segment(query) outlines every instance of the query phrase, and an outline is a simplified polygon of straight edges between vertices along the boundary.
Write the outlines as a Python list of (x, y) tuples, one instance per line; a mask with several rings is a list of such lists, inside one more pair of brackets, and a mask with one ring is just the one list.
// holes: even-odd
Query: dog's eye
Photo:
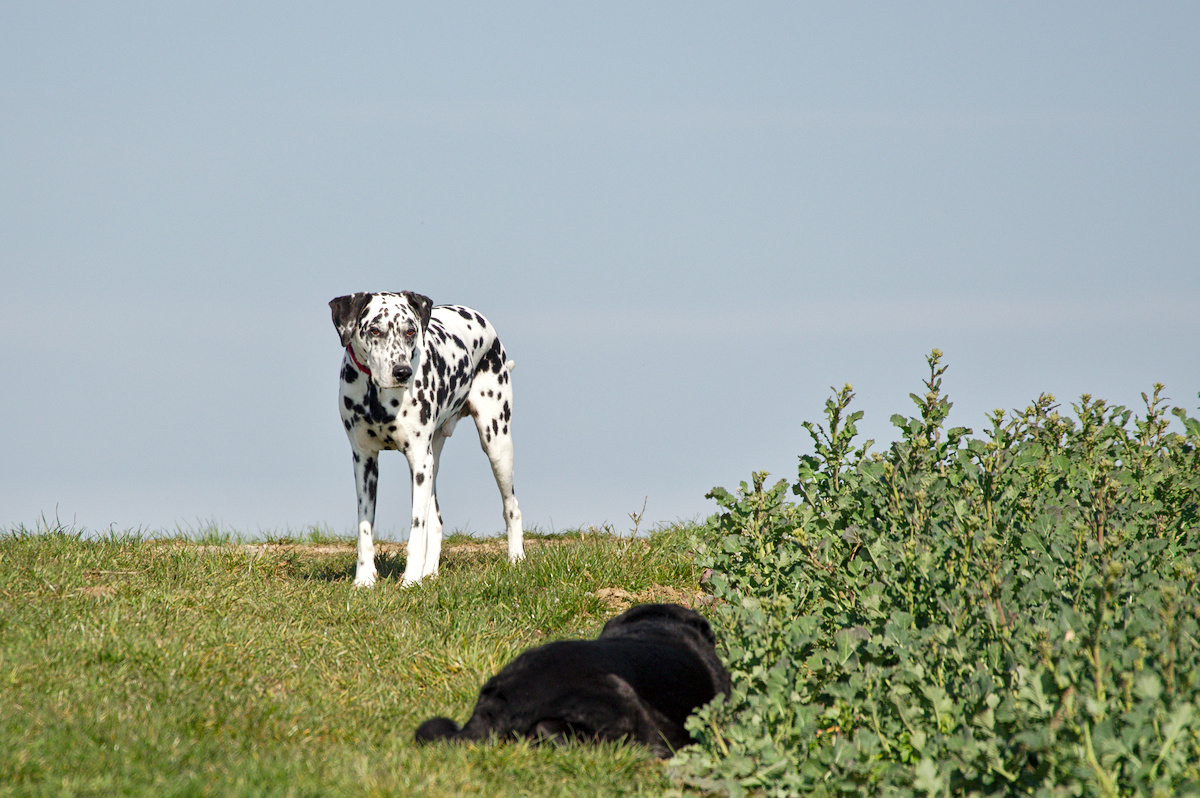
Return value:
[(411, 340), (415, 337), (415, 329), (409, 327), (404, 334), (406, 339)]
[(383, 333), (381, 329), (377, 327), (370, 327), (367, 332), (369, 336), (373, 338), (377, 338), (381, 337)]

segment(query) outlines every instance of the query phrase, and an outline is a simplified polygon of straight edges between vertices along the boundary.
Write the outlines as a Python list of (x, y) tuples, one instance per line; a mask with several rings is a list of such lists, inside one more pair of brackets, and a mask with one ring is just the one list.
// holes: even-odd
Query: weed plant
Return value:
[(983, 437), (944, 425), (951, 404), (942, 391), (940, 353), (934, 350), (915, 417), (893, 416), (901, 437), (882, 454), (857, 443), (849, 385), (826, 402), (826, 425), (805, 424), (816, 451), (801, 458), (790, 502), (785, 481), (768, 488), (761, 472), (735, 494), (716, 488), (710, 495), (723, 507), (698, 537), (699, 564), (712, 568), (725, 656), (733, 675), (733, 695), (692, 717), (689, 728), (704, 742), (672, 760), (677, 773), (697, 787), (738, 795), (805, 796), (895, 795), (900, 796), (1179, 796), (1200, 794), (1200, 590), (1196, 576), (1200, 544), (1200, 423), (1175, 407), (1181, 433), (1173, 432), (1160, 385), (1145, 399), (1145, 416), (1084, 396), (1068, 418), (1046, 394), (1016, 415), (995, 410)]

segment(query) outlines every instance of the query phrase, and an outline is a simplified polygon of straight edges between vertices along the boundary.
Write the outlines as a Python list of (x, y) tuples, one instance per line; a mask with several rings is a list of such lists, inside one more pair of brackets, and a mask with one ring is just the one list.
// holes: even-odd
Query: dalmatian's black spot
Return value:
[(401, 402), (397, 399), (393, 398), (390, 402), (391, 407), (395, 408), (399, 406)]
[(352, 364), (348, 363), (343, 366), (341, 375), (342, 381), (347, 384), (353, 384), (358, 379), (359, 373), (357, 369)]
[(425, 474), (420, 472), (415, 475), (415, 481), (418, 486), (423, 484), (425, 479)]
[(367, 406), (367, 418), (372, 424), (379, 425), (387, 424), (395, 419), (395, 415), (390, 413), (384, 405), (380, 402), (378, 393), (373, 385), (368, 389), (366, 398)]
[(486, 353), (480, 360), (476, 373), (482, 370), (487, 370), (499, 375), (502, 371), (506, 373), (505, 364), (502, 355), (502, 349), (499, 340), (495, 339)]

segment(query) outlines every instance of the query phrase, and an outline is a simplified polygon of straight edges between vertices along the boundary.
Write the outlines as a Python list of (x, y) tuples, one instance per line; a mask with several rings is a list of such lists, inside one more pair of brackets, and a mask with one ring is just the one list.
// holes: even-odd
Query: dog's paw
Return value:
[(376, 581), (376, 573), (370, 573), (368, 574), (357, 574), (354, 581), (354, 587), (365, 588), (373, 588)]

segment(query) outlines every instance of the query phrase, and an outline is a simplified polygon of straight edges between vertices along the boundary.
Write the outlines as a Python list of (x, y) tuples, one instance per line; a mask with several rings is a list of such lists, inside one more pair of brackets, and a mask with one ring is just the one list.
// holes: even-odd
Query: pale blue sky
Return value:
[[(646, 523), (706, 516), (715, 508), (703, 493), (763, 469), (790, 479), (831, 386), (855, 385), (867, 437), (891, 439), (890, 414), (910, 412), (930, 348), (944, 350), (955, 423), (980, 429), (990, 409), (1022, 407), (1044, 390), (1068, 404), (1086, 392), (1131, 405), (1157, 381), (1195, 416), (1200, 398), (1200, 4), (545, 3), (441, 4), (49, 3), (0, 4), (0, 527), (55, 518), (93, 530), (194, 528), (212, 522), (251, 535), (322, 525), (348, 535), (356, 519), (350, 456), (335, 407), (340, 350), (325, 303), (353, 290), (418, 290), (438, 302), (470, 304), (491, 318), (516, 363), (516, 487), (526, 522), (546, 530), (609, 523), (624, 531), (646, 497)], [(445, 450), (439, 486), (447, 526), (491, 534), (502, 529), (499, 497), (471, 429), (461, 427)], [(406, 537), (408, 478), (401, 456), (383, 458), (378, 530), (385, 539)]]

